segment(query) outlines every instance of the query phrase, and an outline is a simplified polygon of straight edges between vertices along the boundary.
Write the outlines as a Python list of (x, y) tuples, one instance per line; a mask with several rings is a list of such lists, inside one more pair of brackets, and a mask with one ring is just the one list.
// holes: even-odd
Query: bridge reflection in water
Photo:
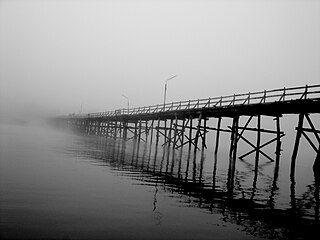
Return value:
[[(290, 203), (284, 207), (277, 208), (275, 201), (279, 193), (278, 180), (278, 167), (274, 167), (273, 179), (269, 179), (269, 188), (265, 189), (263, 194), (257, 194), (257, 176), (260, 170), (254, 167), (254, 179), (252, 185), (245, 189), (241, 180), (241, 174), (230, 175), (230, 169), (224, 174), (218, 174), (216, 170), (217, 154), (214, 155), (213, 172), (205, 167), (206, 160), (204, 152), (198, 153), (189, 150), (177, 149), (171, 149), (167, 146), (152, 145), (138, 138), (131, 141), (98, 136), (86, 136), (72, 154), (88, 159), (94, 159), (94, 164), (106, 165), (115, 170), (119, 175), (128, 177), (138, 180), (141, 185), (154, 186), (153, 210), (157, 215), (158, 221), (162, 222), (161, 213), (157, 211), (157, 195), (159, 191), (169, 192), (180, 202), (190, 207), (205, 209), (208, 214), (219, 214), (227, 222), (235, 223), (252, 235), (273, 239), (284, 238), (294, 239), (305, 238), (311, 239), (317, 234), (320, 226), (319, 221), (319, 182), (308, 185), (301, 197), (297, 198), (295, 192), (295, 182), (291, 181)], [(233, 177), (234, 184), (230, 184)]]

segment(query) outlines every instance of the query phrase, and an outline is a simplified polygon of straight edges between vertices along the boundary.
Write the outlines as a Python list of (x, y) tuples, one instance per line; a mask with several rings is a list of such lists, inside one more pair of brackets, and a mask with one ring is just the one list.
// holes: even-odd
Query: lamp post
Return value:
[(79, 113), (81, 114), (83, 109), (83, 101), (81, 101), (80, 109)]
[(167, 86), (167, 82), (172, 79), (178, 76), (176, 75), (173, 76), (166, 80), (165, 84), (164, 97), (164, 105), (165, 107), (166, 99)]
[(129, 104), (129, 98), (127, 97), (123, 94), (122, 95), (123, 97), (127, 99), (127, 110), (129, 114), (129, 107), (130, 109)]

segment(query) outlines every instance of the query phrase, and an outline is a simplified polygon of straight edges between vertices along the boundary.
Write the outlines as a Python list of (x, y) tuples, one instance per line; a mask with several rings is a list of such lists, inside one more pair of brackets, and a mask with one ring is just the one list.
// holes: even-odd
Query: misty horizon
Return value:
[(122, 95), (127, 96), (130, 101), (130, 107), (148, 106), (163, 103), (164, 81), (174, 75), (179, 75), (168, 83), (167, 102), (179, 101), (288, 87), (318, 84), (320, 75), (320, 1), (190, 1), (91, 1), (11, 1), (5, 0), (0, 2), (0, 119), (24, 117), (66, 115), (72, 113), (81, 113), (100, 112), (126, 108), (128, 102)]

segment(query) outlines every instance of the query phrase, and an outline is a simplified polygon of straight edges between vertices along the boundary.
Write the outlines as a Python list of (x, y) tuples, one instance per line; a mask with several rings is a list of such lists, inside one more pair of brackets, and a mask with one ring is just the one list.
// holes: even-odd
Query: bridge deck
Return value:
[(116, 121), (114, 120), (127, 121), (146, 120), (169, 119), (175, 118), (180, 119), (191, 118), (198, 118), (201, 113), (202, 118), (207, 117), (231, 117), (244, 115), (251, 116), (259, 115), (276, 116), (280, 116), (284, 114), (316, 113), (320, 113), (320, 85), (288, 88), (242, 94), (238, 94), (213, 98), (174, 102), (166, 104), (128, 109), (121, 109), (113, 111), (85, 114), (70, 115), (70, 117), (78, 119), (99, 120)]

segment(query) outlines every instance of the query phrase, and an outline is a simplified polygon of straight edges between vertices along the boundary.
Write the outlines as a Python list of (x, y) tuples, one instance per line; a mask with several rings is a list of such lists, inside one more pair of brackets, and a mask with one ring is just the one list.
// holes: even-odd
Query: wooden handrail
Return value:
[(320, 84), (316, 85), (307, 85), (300, 87), (295, 87), (276, 89), (253, 92), (238, 94), (229, 95), (218, 97), (211, 97), (203, 99), (199, 99), (175, 102), (159, 105), (160, 104), (128, 109), (117, 109), (119, 110), (101, 112), (84, 114), (72, 114), (68, 116), (76, 118), (93, 118), (109, 116), (130, 115), (143, 114), (151, 114), (160, 112), (182, 110), (204, 108), (213, 108), (231, 106), (240, 105), (259, 104), (271, 102), (278, 102), (303, 99), (309, 99), (320, 98)]

